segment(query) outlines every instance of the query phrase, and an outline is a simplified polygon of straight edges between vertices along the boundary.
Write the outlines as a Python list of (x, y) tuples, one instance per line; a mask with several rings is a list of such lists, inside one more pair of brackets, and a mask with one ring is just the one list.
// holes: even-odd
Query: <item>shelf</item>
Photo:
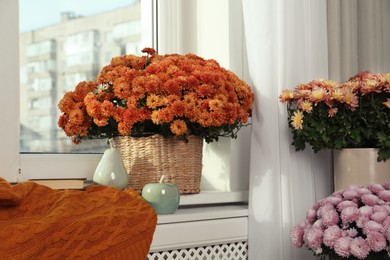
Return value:
[(189, 194), (181, 195), (180, 200), (180, 206), (193, 205), (217, 204), (228, 203), (237, 203), (241, 202), (246, 203), (248, 202), (249, 192), (247, 191), (225, 191), (227, 192), (221, 191), (202, 191), (198, 194)]
[(178, 223), (182, 222), (201, 221), (210, 220), (231, 218), (244, 217), (248, 217), (248, 205), (227, 205), (223, 206), (206, 206), (200, 207), (180, 208), (173, 214), (158, 214), (158, 224)]

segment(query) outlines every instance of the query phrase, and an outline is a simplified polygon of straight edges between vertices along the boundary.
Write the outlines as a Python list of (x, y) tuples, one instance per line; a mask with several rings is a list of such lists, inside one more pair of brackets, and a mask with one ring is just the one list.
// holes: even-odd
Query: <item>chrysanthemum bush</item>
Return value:
[(384, 161), (390, 158), (390, 73), (372, 73), (365, 71), (357, 74), (342, 84), (331, 80), (314, 80), (306, 84), (300, 84), (293, 90), (284, 90), (279, 97), (279, 101), (287, 103), (289, 125), (292, 130), (293, 138), (292, 144), (299, 150), (304, 150), (308, 143), (315, 152), (324, 149), (363, 148), (379, 148), (377, 160)]
[(294, 245), (300, 248), (305, 246), (316, 255), (321, 256), (329, 255), (338, 259), (377, 259), (379, 260), (390, 259), (390, 182), (383, 184), (372, 184), (366, 187), (362, 186), (353, 185), (347, 188), (335, 192), (330, 196), (317, 202), (314, 206), (307, 211), (306, 217), (302, 222), (291, 229), (291, 240)]
[(58, 124), (71, 139), (76, 143), (88, 138), (111, 138), (117, 136), (142, 136), (154, 134), (160, 134), (164, 136), (177, 136), (184, 139), (189, 135), (194, 135), (202, 137), (208, 142), (215, 141), (221, 136), (236, 138), (238, 130), (247, 123), (252, 111), (254, 97), (249, 85), (230, 71), (223, 68), (214, 60), (206, 60), (193, 54), (181, 55), (177, 54), (159, 55), (151, 48), (144, 48), (144, 56), (126, 55), (113, 58), (110, 64), (104, 67), (99, 74), (96, 81), (81, 82), (76, 86), (74, 91), (67, 92), (58, 104), (61, 113)]

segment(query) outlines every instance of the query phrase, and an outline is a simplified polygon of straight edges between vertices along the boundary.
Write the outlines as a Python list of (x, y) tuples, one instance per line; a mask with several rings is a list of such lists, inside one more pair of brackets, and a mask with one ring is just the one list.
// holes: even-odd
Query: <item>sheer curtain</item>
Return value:
[(280, 259), (291, 260), (315, 259), (313, 254), (307, 250), (294, 248), (291, 244), (289, 236), (291, 227), (303, 219), (307, 209), (317, 200), (326, 196), (332, 192), (331, 155), (329, 151), (315, 154), (309, 150), (297, 153), (290, 144), (291, 140), (289, 132), (285, 105), (278, 103), (278, 96), (283, 88), (292, 88), (299, 83), (304, 83), (316, 78), (327, 78), (342, 81), (362, 70), (368, 70), (372, 72), (390, 72), (390, 66), (390, 14), (390, 1), (386, 0), (371, 1), (361, 0), (322, 0), (318, 1), (304, 0), (245, 0), (243, 4), (244, 19), (250, 75), (254, 85), (256, 103), (253, 115), (252, 141), (250, 175), (249, 259), (262, 260)]
[(360, 0), (347, 1), (339, 0), (332, 0), (328, 2), (328, 25), (329, 47), (329, 74), (332, 79), (343, 81), (354, 75), (361, 70), (368, 70), (374, 73), (390, 72), (390, 64), (390, 1), (386, 0), (378, 0), (374, 1)]
[(293, 88), (299, 83), (307, 82), (315, 78), (328, 78), (327, 14), (325, 0), (314, 1), (310, 0), (244, 0), (243, 11), (249, 66), (250, 73), (256, 98), (252, 121), (249, 212), (249, 259), (258, 260), (301, 260), (313, 258), (312, 252), (302, 249), (297, 249), (292, 246), (289, 236), (291, 227), (303, 219), (307, 210), (315, 201), (328, 195), (332, 185), (330, 152), (314, 153), (308, 149), (297, 153), (291, 143), (285, 104), (279, 103), (278, 96), (284, 88)]

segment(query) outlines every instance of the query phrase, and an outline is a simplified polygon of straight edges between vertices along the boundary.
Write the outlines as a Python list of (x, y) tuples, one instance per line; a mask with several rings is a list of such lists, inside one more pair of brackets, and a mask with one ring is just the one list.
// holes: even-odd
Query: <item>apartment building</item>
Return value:
[(141, 47), (141, 4), (139, 0), (126, 7), (89, 16), (80, 16), (73, 12), (65, 12), (61, 14), (61, 23), (21, 33), (20, 38), (20, 64), (21, 68), (20, 83), (21, 109), (20, 113), (21, 133), (21, 152), (92, 152), (100, 150), (105, 143), (88, 142), (75, 146), (57, 125), (59, 113), (57, 105), (65, 92), (73, 90), (79, 81), (95, 80), (98, 73), (105, 65), (109, 63), (112, 57), (125, 54), (140, 54)]

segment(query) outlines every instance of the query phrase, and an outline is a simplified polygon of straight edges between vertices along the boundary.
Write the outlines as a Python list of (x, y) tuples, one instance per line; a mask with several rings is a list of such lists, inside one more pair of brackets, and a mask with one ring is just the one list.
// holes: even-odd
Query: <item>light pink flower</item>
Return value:
[(343, 199), (341, 197), (331, 196), (329, 197), (328, 197), (325, 199), (327, 203), (329, 203), (333, 205), (336, 205), (340, 203)]
[(366, 222), (363, 228), (365, 233), (368, 234), (370, 232), (376, 231), (377, 232), (381, 232), (382, 229), (383, 231), (383, 225), (372, 220), (370, 220)]
[(386, 230), (390, 228), (390, 216), (388, 216), (382, 223), (383, 226)]
[(358, 220), (356, 220), (356, 223), (357, 227), (361, 228), (365, 228), (364, 227), (369, 220), (370, 222), (370, 219), (368, 217), (360, 216)]
[(365, 194), (372, 194), (370, 190), (364, 187), (363, 187), (359, 189), (358, 190), (359, 196), (361, 196)]
[(390, 190), (390, 182), (384, 182), (386, 183), (382, 184), (383, 186), (386, 190)]
[(320, 228), (311, 228), (306, 232), (306, 236), (304, 238), (307, 243), (307, 244), (311, 249), (315, 250), (321, 247), (322, 242), (323, 232)]
[(387, 240), (390, 241), (390, 229), (388, 228), (384, 229), (386, 230), (384, 234)]
[(332, 196), (337, 197), (342, 197), (342, 192), (343, 194), (344, 190), (338, 190), (334, 192), (333, 191)]
[(308, 209), (306, 213), (306, 218), (311, 222), (309, 223), (313, 223), (315, 221), (316, 217), (316, 210), (313, 209), (313, 208), (309, 208), (311, 209)]
[(350, 248), (351, 254), (359, 259), (364, 259), (368, 256), (370, 248), (369, 247), (366, 241), (361, 237), (356, 237), (351, 241)]
[(385, 201), (388, 202), (390, 202), (390, 190), (382, 190), (384, 191), (380, 191), (378, 194), (379, 198), (380, 198)]
[(361, 201), (366, 205), (373, 206), (378, 204), (376, 203), (378, 203), (380, 199), (376, 195), (370, 194), (365, 194), (361, 196)]
[(326, 226), (327, 227), (335, 225), (339, 222), (339, 214), (335, 211), (337, 210), (331, 209), (333, 210), (329, 210), (322, 213), (322, 224)]
[(347, 237), (342, 237), (338, 239), (337, 239), (334, 245), (334, 250), (337, 255), (344, 257), (349, 257), (350, 255), (350, 246), (352, 239), (353, 238)]
[(374, 212), (389, 212), (388, 210), (388, 206), (387, 208), (388, 205), (375, 205), (373, 208)]
[(380, 233), (375, 231), (373, 231), (367, 234), (366, 242), (367, 241), (370, 248), (372, 250), (376, 252), (377, 252), (381, 251), (385, 249), (387, 244), (386, 239), (383, 234)]
[(341, 237), (342, 235), (342, 230), (336, 225), (332, 226), (328, 227), (330, 228), (325, 229), (323, 237), (323, 243), (327, 246), (331, 248), (333, 248), (335, 241)]
[(334, 210), (334, 206), (332, 204), (328, 203), (327, 203), (323, 205), (317, 210), (317, 217), (320, 217), (318, 218), (322, 217), (323, 213), (327, 212), (331, 210)]
[(389, 215), (387, 211), (379, 211), (377, 212), (376, 212), (371, 215), (371, 219), (376, 222), (379, 223), (383, 223), (383, 222), (388, 216)]
[(358, 207), (356, 203), (352, 202), (353, 201), (345, 200), (347, 201), (343, 201), (338, 204), (337, 207), (338, 210), (341, 211), (345, 208), (348, 207), (356, 207), (356, 208)]
[(290, 236), (292, 243), (297, 247), (302, 247), (304, 243), (303, 237), (304, 235), (304, 231), (302, 226), (296, 225), (298, 226), (294, 226), (291, 231)]
[(350, 223), (359, 219), (360, 213), (358, 208), (354, 207), (347, 207), (343, 209), (341, 213), (341, 218), (344, 224), (346, 223)]
[(360, 214), (362, 216), (366, 217), (370, 217), (372, 215), (373, 211), (373, 207), (369, 206), (363, 206), (359, 208)]
[(344, 191), (343, 194), (342, 194), (345, 199), (351, 200), (359, 196), (358, 190), (352, 189), (348, 189)]
[(366, 187), (372, 192), (376, 194), (377, 194), (381, 191), (385, 190), (385, 189), (382, 185), (378, 184), (371, 184)]
[(358, 231), (354, 228), (351, 228), (346, 231), (346, 232), (348, 236), (353, 238), (357, 236), (358, 235)]

